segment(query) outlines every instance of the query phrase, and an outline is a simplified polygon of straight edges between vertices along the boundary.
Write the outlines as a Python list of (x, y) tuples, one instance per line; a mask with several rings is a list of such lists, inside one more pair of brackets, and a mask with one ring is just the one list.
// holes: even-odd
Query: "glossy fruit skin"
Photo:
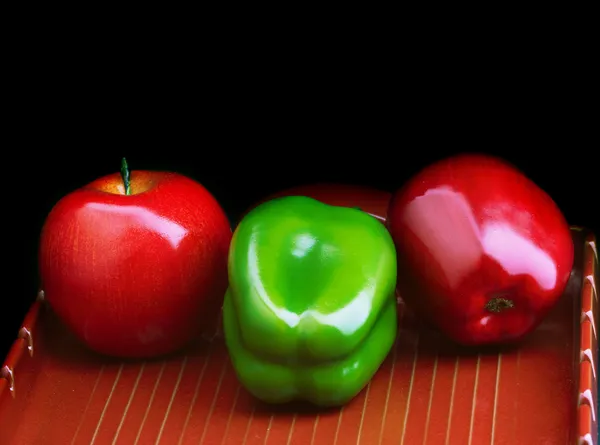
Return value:
[(357, 207), (374, 217), (383, 222), (386, 221), (389, 204), (392, 195), (390, 192), (360, 185), (339, 183), (312, 183), (298, 186), (282, 190), (267, 197), (261, 202), (264, 202), (278, 197), (289, 196), (304, 196), (312, 198), (327, 204), (336, 206)]
[[(401, 297), (420, 318), (436, 327), (454, 341), (469, 346), (492, 345), (518, 342), (536, 328), (563, 293), (573, 266), (574, 248), (569, 226), (559, 208), (549, 195), (514, 167), (500, 159), (488, 155), (466, 154), (444, 159), (425, 168), (414, 176), (392, 196), (387, 223), (395, 243), (398, 257), (398, 289)], [(490, 300), (503, 302), (495, 297), (504, 298), (513, 308), (485, 308)]]
[(256, 397), (268, 403), (284, 403), (296, 400), (303, 400), (321, 406), (336, 406), (345, 404), (360, 392), (373, 376), (391, 349), (397, 330), (395, 287), (396, 281), (396, 262), (393, 241), (384, 225), (373, 217), (357, 209), (327, 205), (307, 197), (293, 196), (271, 200), (260, 205), (247, 214), (234, 233), (229, 256), (229, 288), (225, 298), (223, 313), (225, 339), (235, 371), (243, 385)]
[(135, 358), (160, 356), (180, 349), (197, 334), (205, 323), (213, 323), (222, 305), (223, 295), (227, 286), (227, 253), (232, 234), (229, 222), (219, 203), (201, 184), (179, 174), (134, 170), (131, 174), (131, 194), (126, 196), (121, 176), (116, 174), (103, 177), (63, 197), (50, 212), (42, 229), (39, 254), (39, 271), (46, 300), (58, 316), (84, 344), (93, 350), (106, 355)]

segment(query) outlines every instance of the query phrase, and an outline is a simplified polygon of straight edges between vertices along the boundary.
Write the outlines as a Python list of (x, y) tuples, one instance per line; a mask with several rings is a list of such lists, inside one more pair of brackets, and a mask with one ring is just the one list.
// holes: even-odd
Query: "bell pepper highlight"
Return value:
[(397, 333), (397, 308), (395, 294), (397, 269), (395, 248), (391, 236), (383, 224), (371, 216), (357, 209), (328, 205), (307, 197), (293, 196), (271, 200), (258, 206), (246, 215), (235, 230), (230, 248), (228, 264), (230, 284), (224, 299), (223, 316), (225, 340), (236, 374), (244, 387), (257, 398), (268, 403), (283, 403), (300, 400), (320, 406), (341, 406), (353, 399), (370, 381), (390, 351)]

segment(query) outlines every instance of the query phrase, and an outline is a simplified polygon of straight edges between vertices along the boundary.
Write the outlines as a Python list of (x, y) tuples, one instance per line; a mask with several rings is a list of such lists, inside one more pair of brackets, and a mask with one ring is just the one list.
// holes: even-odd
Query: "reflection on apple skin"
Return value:
[(508, 276), (530, 276), (542, 290), (551, 290), (555, 287), (558, 273), (556, 264), (543, 248), (521, 234), (507, 221), (482, 221), (479, 226), (472, 209), (462, 194), (445, 188), (440, 188), (427, 191), (424, 195), (417, 197), (407, 205), (404, 215), (405, 224), (421, 241), (443, 273), (450, 288), (456, 289), (464, 279), (478, 268), (484, 256), (493, 258)]
[(147, 230), (166, 240), (176, 250), (180, 243), (188, 233), (188, 230), (173, 220), (157, 214), (146, 208), (134, 205), (119, 205), (94, 202), (86, 204), (82, 210), (82, 215), (81, 219), (83, 223), (96, 224), (106, 224), (106, 220), (111, 220), (107, 225), (112, 232), (116, 242), (125, 235), (125, 230)]
[(123, 195), (121, 179), (118, 174), (101, 178), (63, 197), (50, 212), (42, 230), (39, 256), (41, 281), (48, 302), (62, 321), (90, 348), (102, 354), (125, 357), (155, 357), (181, 348), (199, 334), (213, 332), (227, 286), (227, 254), (232, 234), (226, 215), (214, 197), (198, 183), (181, 175), (134, 171), (132, 175), (131, 195)]
[(552, 199), (519, 172), (493, 160), (473, 157), (471, 166), (465, 166), (465, 159), (443, 161), (424, 170), (395, 194), (390, 205), (388, 224), (396, 245), (398, 256), (398, 289), (402, 297), (419, 316), (437, 326), (459, 343), (470, 344), (498, 343), (518, 340), (535, 328), (560, 297), (569, 278), (573, 263), (573, 244), (568, 224)]

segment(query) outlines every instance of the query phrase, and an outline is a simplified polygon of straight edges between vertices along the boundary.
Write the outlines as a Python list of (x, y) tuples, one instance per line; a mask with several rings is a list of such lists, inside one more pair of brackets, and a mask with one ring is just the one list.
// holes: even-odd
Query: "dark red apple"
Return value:
[(312, 183), (297, 186), (282, 190), (270, 195), (256, 203), (255, 206), (261, 203), (278, 197), (289, 196), (306, 196), (320, 201), (327, 204), (332, 205), (351, 207), (358, 207), (367, 213), (383, 222), (386, 220), (388, 208), (391, 197), (391, 193), (371, 187), (353, 184), (337, 183)]
[(466, 345), (479, 345), (517, 342), (536, 328), (563, 293), (573, 265), (574, 249), (569, 226), (563, 214), (551, 197), (515, 167), (500, 159), (490, 156), (465, 154), (444, 159), (425, 168), (413, 177), (393, 195), (388, 214), (388, 226), (396, 245), (398, 257), (398, 290), (405, 303), (423, 320), (435, 326), (454, 341)]
[(39, 271), (46, 300), (61, 320), (90, 348), (102, 354), (124, 357), (151, 357), (173, 352), (183, 347), (207, 324), (214, 325), (227, 285), (227, 254), (232, 233), (229, 222), (219, 203), (202, 185), (183, 175), (165, 172), (133, 171), (130, 176), (125, 164), (121, 176), (117, 173), (103, 177), (63, 197), (50, 212), (42, 229), (39, 256)]

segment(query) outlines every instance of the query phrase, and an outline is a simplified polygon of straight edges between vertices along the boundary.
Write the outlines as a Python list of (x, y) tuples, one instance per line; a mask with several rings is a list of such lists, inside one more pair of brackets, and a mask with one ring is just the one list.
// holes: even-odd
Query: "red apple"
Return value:
[(569, 226), (557, 205), (543, 190), (513, 166), (495, 157), (465, 154), (442, 160), (427, 167), (413, 177), (393, 195), (388, 214), (388, 226), (396, 245), (398, 257), (398, 290), (405, 303), (423, 320), (435, 326), (453, 340), (466, 345), (500, 344), (518, 341), (536, 328), (563, 293), (573, 265), (574, 249)]
[(330, 205), (344, 206), (349, 207), (358, 207), (383, 222), (386, 220), (388, 207), (391, 197), (391, 193), (367, 186), (337, 183), (313, 183), (293, 187), (276, 192), (259, 201), (255, 206), (263, 202), (279, 197), (296, 195), (309, 197)]
[(133, 171), (130, 176), (125, 164), (121, 176), (117, 173), (100, 178), (62, 198), (50, 212), (42, 229), (39, 256), (39, 269), (46, 300), (58, 316), (88, 348), (103, 354), (124, 357), (151, 357), (173, 352), (183, 347), (198, 333), (205, 322), (214, 325), (227, 285), (227, 254), (232, 233), (227, 217), (216, 199), (200, 184), (180, 174), (148, 171)]

